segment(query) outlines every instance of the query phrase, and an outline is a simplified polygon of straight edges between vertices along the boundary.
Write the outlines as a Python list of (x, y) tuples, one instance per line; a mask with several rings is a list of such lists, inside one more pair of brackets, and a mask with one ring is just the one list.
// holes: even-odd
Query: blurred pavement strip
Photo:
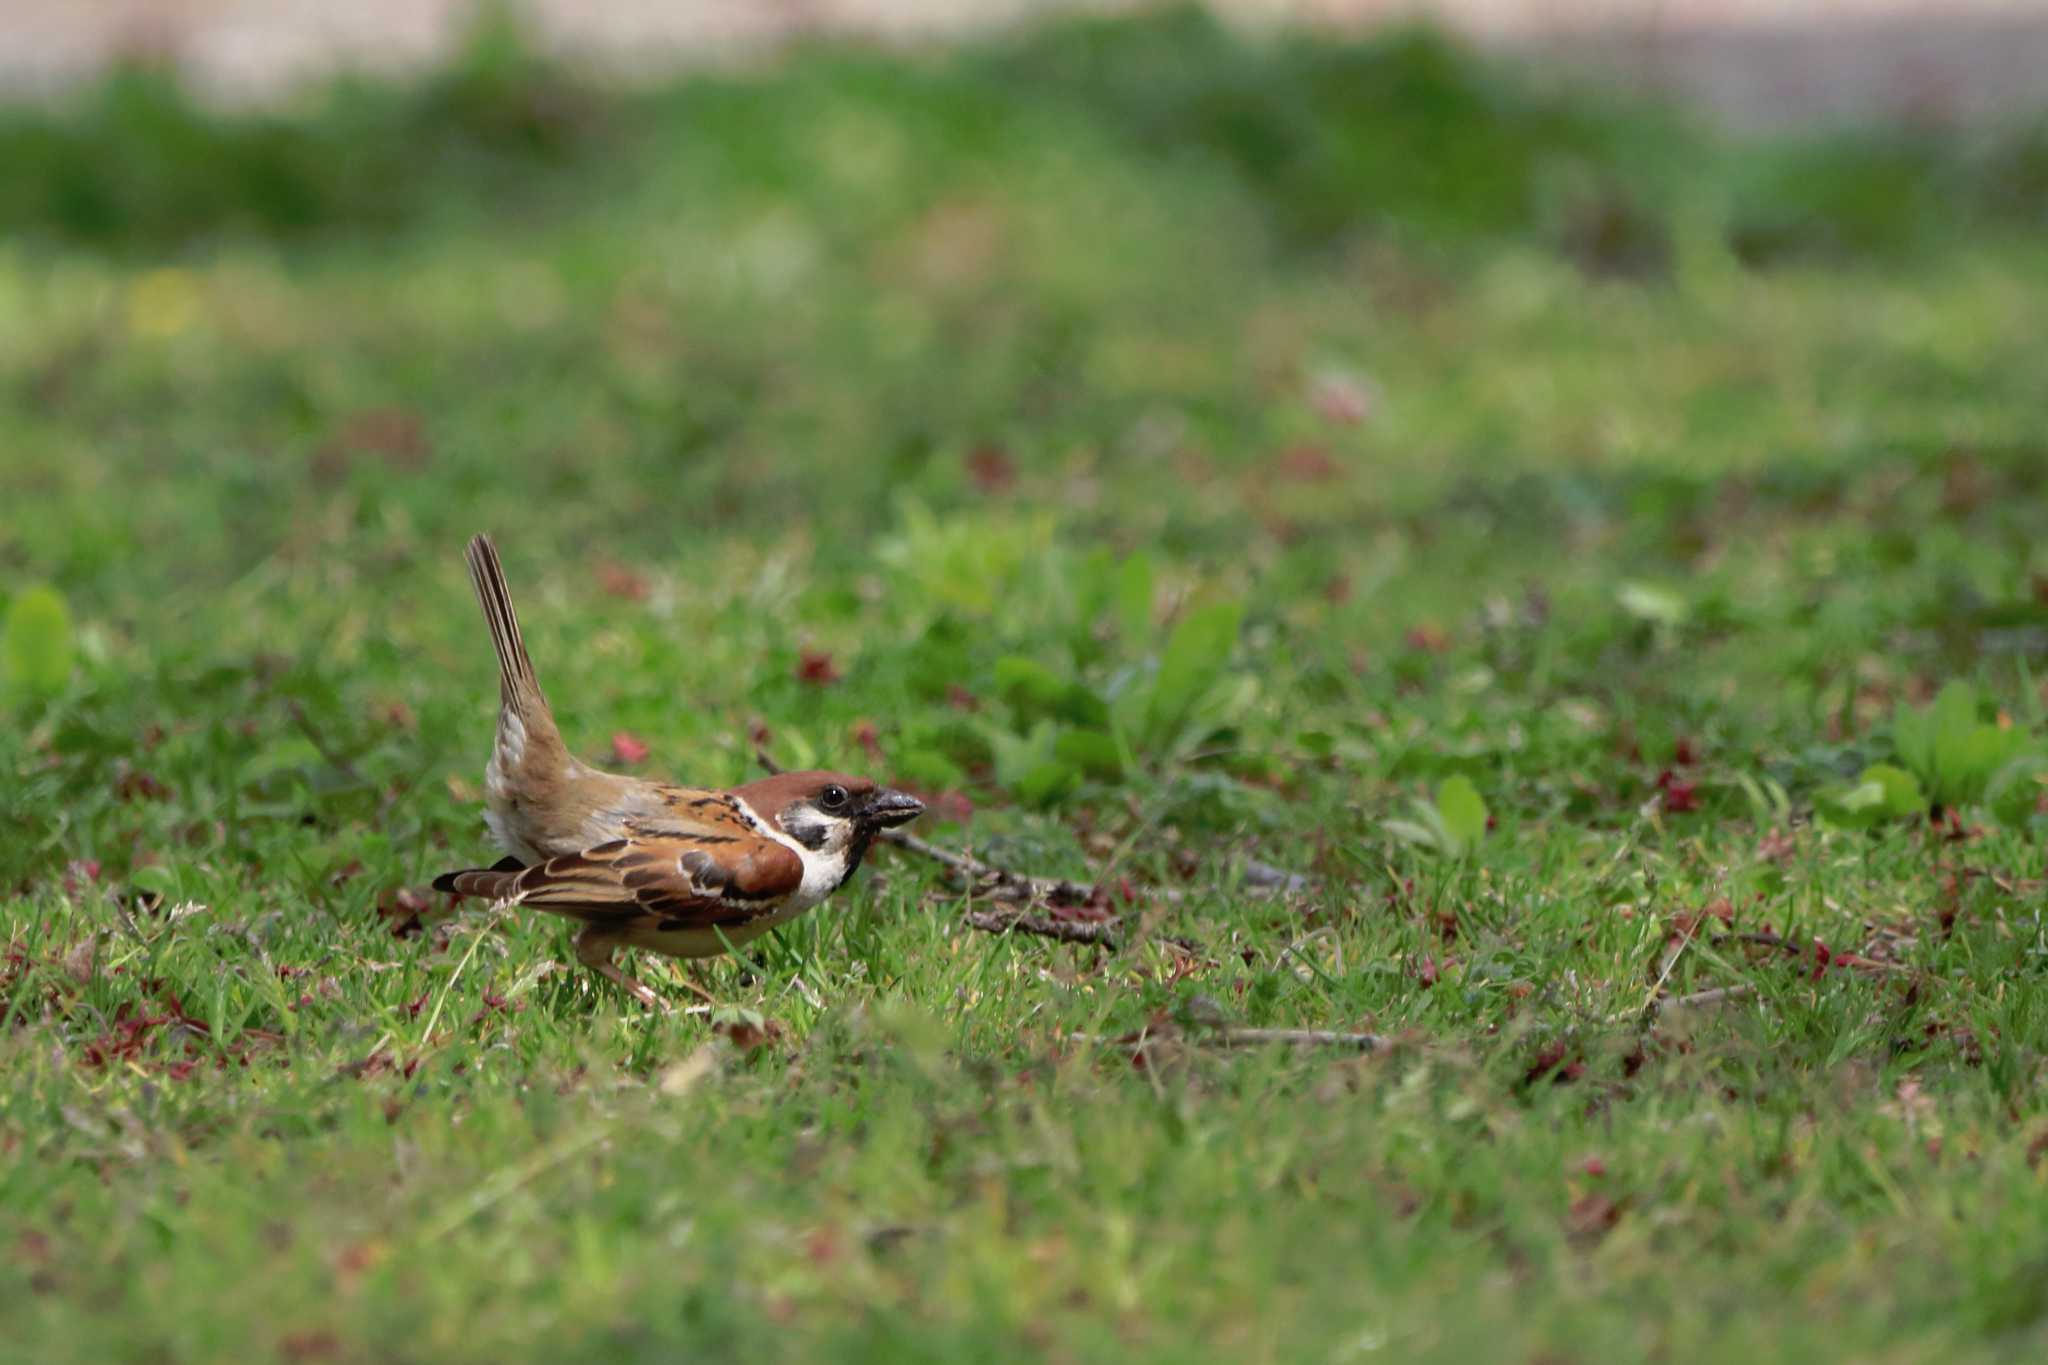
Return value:
[[(1491, 49), (1534, 55), (1564, 71), (1586, 71), (1637, 89), (1669, 91), (1741, 126), (1907, 120), (1939, 124), (1987, 123), (2048, 107), (2048, 4), (2041, 0), (1209, 0), (1218, 13), (1249, 24), (1305, 23), (1353, 33), (1416, 19), (1434, 21)], [(338, 68), (406, 70), (445, 58), (475, 11), (475, 0), (50, 0), (0, 0), (11, 41), (0, 45), (0, 93), (49, 94), (88, 77), (126, 56), (174, 57), (208, 93), (229, 101), (273, 99), (298, 81)], [(519, 0), (515, 7), (551, 46), (627, 76), (759, 55), (792, 38), (829, 33), (892, 42), (938, 41), (1066, 12), (1131, 10), (1145, 0), (604, 0)]]

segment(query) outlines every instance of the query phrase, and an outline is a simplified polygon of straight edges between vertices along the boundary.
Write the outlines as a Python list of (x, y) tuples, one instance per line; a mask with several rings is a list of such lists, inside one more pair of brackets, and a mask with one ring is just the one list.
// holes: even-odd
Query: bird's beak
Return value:
[(925, 808), (922, 801), (906, 793), (891, 789), (879, 789), (871, 799), (866, 810), (867, 821), (880, 828), (891, 828), (905, 824), (922, 814)]

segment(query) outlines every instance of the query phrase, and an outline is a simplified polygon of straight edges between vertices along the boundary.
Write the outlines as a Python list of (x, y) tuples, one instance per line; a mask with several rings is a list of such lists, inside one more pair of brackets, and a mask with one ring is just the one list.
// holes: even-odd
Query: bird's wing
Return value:
[(783, 844), (754, 834), (707, 832), (678, 833), (652, 832), (626, 837), (516, 871), (473, 871), (450, 874), (436, 881), (437, 888), (531, 906), (594, 923), (627, 925), (646, 921), (659, 932), (738, 926), (769, 913), (801, 886), (804, 873), (801, 857)]
[(630, 839), (701, 836), (706, 838), (735, 836), (759, 840), (761, 827), (744, 812), (738, 799), (729, 792), (652, 782), (636, 784), (629, 797), (614, 803), (612, 819), (618, 832)]

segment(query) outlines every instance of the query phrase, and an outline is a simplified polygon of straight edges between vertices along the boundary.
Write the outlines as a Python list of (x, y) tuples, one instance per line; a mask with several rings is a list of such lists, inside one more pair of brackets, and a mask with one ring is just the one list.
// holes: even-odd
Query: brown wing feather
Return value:
[(434, 883), (439, 889), (515, 902), (593, 923), (657, 920), (663, 931), (733, 926), (762, 916), (801, 885), (804, 867), (798, 855), (780, 843), (754, 836), (652, 833), (613, 841), (518, 871), (467, 871), (449, 874)]

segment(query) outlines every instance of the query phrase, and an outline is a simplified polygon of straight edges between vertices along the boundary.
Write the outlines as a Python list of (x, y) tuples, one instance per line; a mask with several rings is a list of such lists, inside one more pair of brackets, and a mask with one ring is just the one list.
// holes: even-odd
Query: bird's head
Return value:
[(783, 772), (736, 789), (760, 817), (812, 853), (828, 856), (850, 853), (856, 861), (877, 832), (908, 823), (924, 811), (923, 803), (912, 795), (878, 785), (869, 778), (827, 771)]

